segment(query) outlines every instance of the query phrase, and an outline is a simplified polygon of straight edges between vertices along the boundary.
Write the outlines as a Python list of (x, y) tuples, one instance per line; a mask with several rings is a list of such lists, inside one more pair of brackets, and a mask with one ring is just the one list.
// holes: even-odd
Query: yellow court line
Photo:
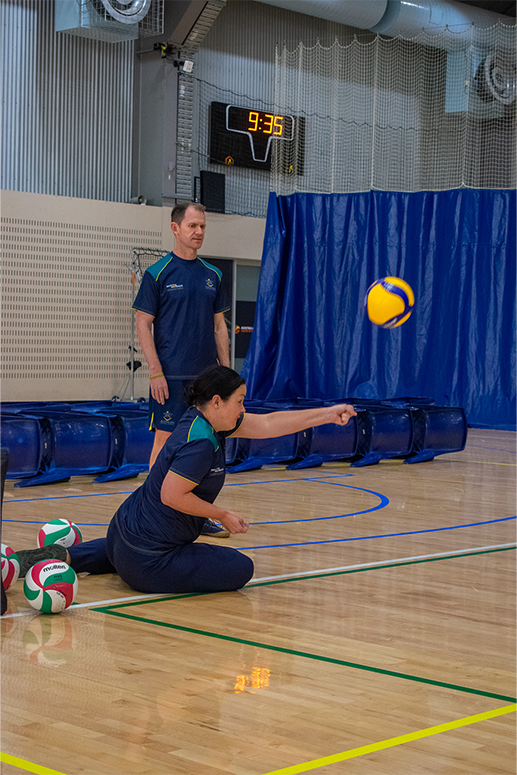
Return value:
[(467, 462), (472, 463), (474, 463), (488, 465), (496, 465), (509, 466), (516, 467), (517, 465), (517, 464), (503, 463), (499, 462), (485, 461), (471, 461), (473, 460)]
[(8, 754), (1, 752), (0, 755), (0, 761), (10, 765), (38, 775), (64, 775), (64, 773), (30, 762)]
[(349, 759), (375, 752), (457, 728), (505, 714), (517, 711), (517, 703), (507, 706), (447, 723), (361, 747), (319, 759), (267, 773), (265, 775), (295, 775)]

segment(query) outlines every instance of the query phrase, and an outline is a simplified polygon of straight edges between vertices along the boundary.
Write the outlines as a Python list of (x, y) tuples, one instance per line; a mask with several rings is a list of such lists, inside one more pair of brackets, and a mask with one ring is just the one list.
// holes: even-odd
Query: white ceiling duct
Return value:
[[(470, 43), (468, 36), (462, 34), (472, 26), (478, 29), (488, 29), (500, 22), (508, 26), (515, 26), (515, 18), (452, 0), (258, 0), (263, 3), (284, 9), (392, 37), (399, 35), (448, 52), (446, 112), (454, 112), (465, 109), (466, 92), (464, 83), (470, 78), (475, 78), (476, 89), (483, 104), (495, 103), (507, 106), (514, 104), (516, 93), (515, 51), (510, 49), (496, 52), (480, 49), (473, 73), (463, 73), (461, 53)], [(424, 32), (425, 38), (418, 38)]]
[(258, 0), (262, 2), (291, 11), (362, 29), (369, 29), (381, 21), (387, 10), (388, 0), (338, 0)]
[(259, 2), (300, 13), (389, 36), (400, 35), (407, 38), (414, 38), (424, 30), (428, 36), (436, 36), (436, 41), (426, 39), (426, 44), (448, 49), (454, 48), (458, 43), (453, 37), (444, 35), (447, 30), (458, 33), (466, 30), (472, 25), (482, 29), (492, 27), (499, 21), (512, 26), (516, 21), (508, 16), (450, 0), (259, 0)]
[[(507, 24), (511, 24), (510, 17), (450, 0), (422, 0), (418, 2), (406, 0), (388, 0), (386, 12), (381, 21), (369, 29), (376, 33), (392, 36), (399, 35), (406, 37), (412, 37), (424, 30), (431, 35), (441, 35), (448, 29), (452, 32), (459, 33), (465, 31), (472, 25), (484, 29), (494, 26), (497, 22), (502, 21)], [(437, 41), (437, 47), (441, 47)]]

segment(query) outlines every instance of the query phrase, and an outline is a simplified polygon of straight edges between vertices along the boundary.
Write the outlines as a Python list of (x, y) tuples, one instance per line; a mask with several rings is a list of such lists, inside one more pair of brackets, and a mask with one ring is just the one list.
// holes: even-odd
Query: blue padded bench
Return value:
[(147, 472), (149, 468), (149, 460), (155, 435), (149, 430), (148, 413), (148, 403), (143, 401), (131, 402), (100, 401), (72, 405), (71, 410), (75, 412), (86, 412), (110, 418), (112, 427), (113, 441), (113, 456), (110, 462), (109, 470), (96, 478), (94, 482), (103, 482), (136, 477), (141, 473)]
[(360, 467), (375, 464), (381, 460), (409, 455), (411, 452), (413, 440), (413, 426), (411, 410), (407, 408), (402, 408), (386, 406), (371, 406), (367, 408), (360, 408), (358, 403), (357, 425), (358, 429), (358, 444), (356, 457), (351, 463), (351, 467)]
[(45, 448), (50, 452), (50, 434), (44, 430), (42, 423), (36, 417), (24, 416), (17, 414), (10, 414), (2, 410), (1, 427), (1, 446), (8, 452), (7, 479), (17, 479), (34, 477), (42, 470)]
[(459, 407), (419, 406), (411, 406), (410, 410), (412, 415), (413, 429), (413, 442), (410, 454), (404, 462), (409, 464), (431, 460), (438, 455), (454, 452), (462, 451), (466, 445), (468, 429), (467, 421), (464, 409)]
[[(267, 439), (228, 439), (226, 443), (226, 462), (229, 472), (233, 473), (260, 468), (264, 465), (284, 463), (294, 463), (300, 458), (302, 446), (306, 444), (305, 440), (300, 438), (298, 433)], [(303, 399), (295, 400), (283, 399), (276, 401), (253, 401), (245, 402), (246, 409), (252, 413), (266, 413), (285, 410), (303, 409), (321, 406), (323, 402), (309, 399)]]
[(15, 487), (23, 487), (67, 480), (72, 476), (94, 474), (108, 471), (112, 456), (113, 442), (109, 418), (91, 414), (44, 410), (41, 415), (34, 414), (40, 422), (45, 432), (50, 435), (51, 444), (50, 455), (43, 460), (43, 469), (35, 476), (15, 483)]
[(110, 466), (111, 470), (96, 478), (94, 482), (104, 482), (135, 477), (149, 470), (149, 461), (154, 440), (154, 435), (149, 429), (149, 424), (147, 412), (141, 412), (119, 410), (121, 412), (114, 414), (106, 413), (112, 420), (114, 439), (114, 455)]
[(239, 461), (229, 467), (228, 471), (232, 473), (260, 468), (263, 465), (290, 462), (296, 459), (298, 446), (298, 434), (290, 434), (276, 438), (266, 439), (236, 439), (237, 447), (235, 459)]
[(309, 467), (316, 467), (328, 462), (353, 458), (357, 454), (358, 440), (358, 431), (357, 420), (353, 416), (345, 426), (341, 426), (330, 424), (315, 427), (299, 433), (299, 443), (297, 455), (300, 459), (286, 467), (290, 470), (296, 470)]

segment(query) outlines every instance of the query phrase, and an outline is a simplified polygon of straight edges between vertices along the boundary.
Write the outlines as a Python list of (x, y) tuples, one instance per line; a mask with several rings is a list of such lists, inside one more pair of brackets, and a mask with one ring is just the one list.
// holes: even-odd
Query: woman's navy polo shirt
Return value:
[(161, 500), (161, 487), (169, 470), (196, 485), (192, 492), (202, 500), (213, 503), (224, 483), (226, 467), (225, 462), (225, 438), (237, 430), (242, 421), (243, 415), (233, 430), (217, 432), (195, 407), (190, 407), (182, 417), (166, 442), (143, 485), (131, 495), (118, 509), (118, 523), (124, 539), (134, 547), (153, 552), (160, 552), (194, 541), (200, 534), (205, 518), (186, 514), (163, 504)]

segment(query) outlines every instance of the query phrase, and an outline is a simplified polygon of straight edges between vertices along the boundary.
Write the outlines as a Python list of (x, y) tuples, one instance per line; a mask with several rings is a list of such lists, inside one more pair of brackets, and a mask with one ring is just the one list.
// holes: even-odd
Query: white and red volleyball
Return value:
[(7, 590), (12, 584), (16, 582), (19, 576), (20, 568), (19, 560), (17, 555), (12, 548), (2, 543), (1, 546), (1, 564), (2, 582), (5, 590)]
[(44, 547), (54, 544), (58, 544), (66, 548), (78, 544), (82, 542), (82, 536), (78, 527), (71, 521), (64, 519), (56, 519), (47, 523), (39, 530), (38, 537), (38, 547)]
[(74, 570), (65, 562), (53, 560), (44, 560), (31, 567), (27, 573), (24, 582), (24, 594), (30, 605), (37, 610), (47, 614), (62, 612), (70, 606), (76, 597), (78, 586), (77, 576)]

